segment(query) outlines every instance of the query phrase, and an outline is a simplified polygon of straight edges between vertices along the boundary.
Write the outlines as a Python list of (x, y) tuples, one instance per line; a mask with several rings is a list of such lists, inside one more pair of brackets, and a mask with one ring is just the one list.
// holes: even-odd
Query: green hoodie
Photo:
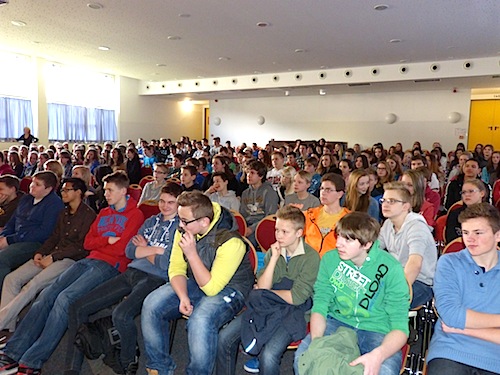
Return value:
[(363, 265), (359, 267), (349, 260), (345, 261), (341, 260), (337, 250), (327, 252), (322, 258), (317, 279), (314, 288), (314, 296), (312, 312), (319, 313), (325, 317), (329, 316), (358, 329), (386, 334), (393, 330), (400, 330), (408, 335), (409, 290), (402, 266), (393, 256), (379, 248), (378, 240), (374, 242)]

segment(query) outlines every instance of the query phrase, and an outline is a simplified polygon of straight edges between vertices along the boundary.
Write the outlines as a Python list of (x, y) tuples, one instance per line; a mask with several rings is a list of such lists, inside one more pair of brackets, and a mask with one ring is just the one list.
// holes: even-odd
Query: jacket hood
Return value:
[(122, 212), (128, 212), (132, 210), (133, 209), (137, 208), (137, 201), (129, 195), (127, 195), (127, 200), (126, 205), (124, 209), (120, 211), (117, 211), (114, 206), (114, 205), (109, 206), (113, 211)]
[(409, 223), (417, 221), (421, 221), (422, 222), (428, 227), (432, 230), (434, 229), (430, 226), (428, 224), (425, 219), (421, 214), (413, 212), (410, 212), (407, 216), (405, 220), (401, 229), (404, 227)]
[(236, 221), (230, 211), (223, 207), (219, 204), (215, 202), (212, 202), (213, 212), (214, 210), (214, 216), (206, 233), (202, 234), (203, 235), (198, 235), (198, 239), (202, 238), (212, 231), (214, 228), (219, 229), (227, 229), (231, 231), (235, 231), (238, 229)]

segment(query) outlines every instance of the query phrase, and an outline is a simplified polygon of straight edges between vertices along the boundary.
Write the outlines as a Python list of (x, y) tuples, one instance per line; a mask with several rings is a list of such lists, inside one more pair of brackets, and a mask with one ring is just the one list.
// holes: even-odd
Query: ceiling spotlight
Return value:
[(391, 43), (398, 43), (402, 42), (402, 40), (400, 39), (395, 38), (397, 39), (392, 39), (388, 42)]
[(167, 39), (170, 40), (179, 40), (182, 39), (178, 36), (168, 36)]
[(103, 7), (103, 5), (99, 3), (88, 3), (86, 6), (91, 9), (96, 10), (102, 9)]
[(102, 51), (109, 51), (110, 49), (110, 47), (104, 46), (99, 46), (98, 49)]
[(0, 0), (0, 6), (3, 6), (8, 4), (9, 2), (9, 0)]
[(25, 27), (27, 25), (26, 22), (18, 20), (14, 20), (10, 22), (12, 23), (11, 24), (18, 27)]
[(284, 90), (284, 95), (287, 96), (291, 95), (290, 94), (290, 91), (286, 90), (285, 92)]
[(219, 57), (218, 60), (223, 61), (229, 61), (230, 59), (231, 58), (227, 57), (221, 56), (223, 57)]
[(191, 17), (191, 15), (186, 13), (185, 13), (178, 14), (178, 17), (183, 18), (187, 18)]
[(382, 11), (388, 9), (388, 5), (382, 4), (377, 4), (379, 5), (375, 5), (373, 9), (378, 11)]
[(259, 27), (268, 27), (270, 24), (267, 22), (258, 22), (256, 25)]
[(163, 63), (159, 63), (155, 65), (158, 67), (166, 67), (167, 65)]
[(319, 95), (323, 96), (326, 95), (326, 91), (324, 89), (320, 89), (319, 91)]
[(303, 53), (306, 51), (303, 49), (295, 49), (294, 52), (297, 53)]

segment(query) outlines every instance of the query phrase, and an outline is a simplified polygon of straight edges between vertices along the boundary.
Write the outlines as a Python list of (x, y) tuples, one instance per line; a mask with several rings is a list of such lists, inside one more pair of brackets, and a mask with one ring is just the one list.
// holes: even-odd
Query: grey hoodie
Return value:
[(401, 229), (396, 233), (393, 225), (390, 220), (386, 220), (382, 227), (379, 235), (380, 247), (387, 250), (390, 253), (405, 267), (410, 255), (415, 254), (422, 256), (423, 260), (420, 272), (416, 279), (427, 285), (432, 286), (437, 262), (437, 251), (431, 231), (425, 220), (421, 214), (410, 212), (406, 217)]
[(274, 190), (269, 182), (266, 181), (257, 189), (250, 187), (243, 191), (241, 198), (240, 212), (245, 219), (248, 225), (254, 229), (260, 220), (266, 216), (273, 214), (275, 214), (278, 208), (279, 198), (275, 190)]

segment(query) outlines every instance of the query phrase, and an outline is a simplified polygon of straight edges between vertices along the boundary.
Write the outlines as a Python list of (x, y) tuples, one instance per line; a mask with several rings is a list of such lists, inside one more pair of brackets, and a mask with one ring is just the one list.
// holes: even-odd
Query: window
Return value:
[(117, 141), (117, 132), (115, 115), (116, 91), (115, 81), (113, 76), (74, 69), (52, 63), (46, 66), (45, 73), (48, 108), (48, 120), (49, 140), (54, 141), (59, 140), (91, 142)]
[(0, 139), (8, 140), (17, 138), (23, 134), (23, 129), (26, 125), (33, 130), (33, 116), (31, 98), (32, 94), (35, 90), (35, 84), (34, 67), (31, 58), (21, 55), (0, 52), (0, 84)]

